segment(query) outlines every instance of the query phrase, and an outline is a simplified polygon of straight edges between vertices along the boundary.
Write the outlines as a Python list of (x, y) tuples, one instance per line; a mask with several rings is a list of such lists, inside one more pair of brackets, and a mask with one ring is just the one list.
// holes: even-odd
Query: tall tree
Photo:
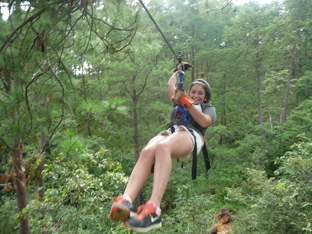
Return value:
[(290, 44), (292, 48), (290, 53), (289, 60), (289, 70), (287, 82), (287, 87), (285, 97), (283, 117), (283, 121), (285, 122), (287, 118), (288, 105), (290, 92), (290, 85), (292, 78), (297, 76), (300, 71), (298, 65), (297, 67), (298, 62), (298, 58), (300, 54), (300, 47), (297, 46), (303, 44), (309, 36), (306, 32), (310, 30), (311, 16), (312, 10), (311, 12), (312, 1), (308, 0), (309, 1), (299, 1), (295, 2), (287, 0), (284, 2), (285, 8), (285, 13), (288, 17), (285, 23), (285, 30), (287, 30), (287, 36), (285, 36), (285, 46)]
[[(11, 173), (14, 181), (20, 220), (20, 233), (29, 233), (28, 216), (22, 213), (27, 204), (27, 193), (22, 161), (22, 144), (32, 146), (32, 136), (42, 132), (43, 127), (48, 129), (48, 143), (65, 118), (66, 86), (72, 82), (73, 73), (71, 69), (73, 65), (70, 59), (76, 59), (76, 51), (81, 55), (90, 49), (89, 45), (92, 40), (99, 40), (102, 48), (110, 53), (121, 51), (128, 46), (135, 33), (135, 25), (136, 21), (135, 12), (127, 9), (127, 5), (122, 6), (113, 2), (99, 1), (95, 2), (75, 0), (77, 1), (52, 1), (48, 4), (34, 1), (30, 2), (11, 1), (8, 7), (11, 14), (8, 20), (0, 22), (6, 33), (1, 36), (0, 59), (0, 71), (6, 76), (1, 76), (2, 85), (1, 90), (1, 105), (5, 111), (1, 115), (1, 132), (0, 139), (8, 147), (12, 149), (12, 165), (14, 169)], [(47, 96), (48, 102), (46, 113), (42, 114), (37, 98), (40, 94), (44, 96), (47, 87), (54, 91), (53, 96)], [(118, 19), (121, 10), (131, 12), (130, 20), (123, 21)], [(85, 37), (77, 37), (76, 31), (79, 27), (84, 28)], [(109, 14), (105, 17), (100, 17), (103, 13), (103, 7), (105, 12)], [(81, 49), (77, 51), (74, 45)]]
[(264, 64), (265, 59), (269, 56), (270, 52), (266, 49), (270, 39), (268, 36), (269, 28), (269, 22), (275, 18), (278, 11), (278, 9), (274, 4), (270, 5), (259, 5), (254, 2), (251, 2), (242, 6), (237, 9), (237, 16), (232, 18), (231, 22), (227, 28), (226, 28), (223, 47), (228, 51), (227, 56), (235, 56), (229, 63), (228, 67), (231, 67), (232, 74), (235, 73), (235, 83), (240, 83), (240, 88), (245, 87), (241, 91), (233, 89), (235, 86), (232, 85), (232, 90), (236, 93), (241, 92), (245, 93), (237, 97), (244, 102), (240, 104), (242, 108), (257, 106), (258, 111), (258, 124), (262, 124), (263, 120), (263, 116), (261, 90), (261, 78), (267, 71), (266, 63)]

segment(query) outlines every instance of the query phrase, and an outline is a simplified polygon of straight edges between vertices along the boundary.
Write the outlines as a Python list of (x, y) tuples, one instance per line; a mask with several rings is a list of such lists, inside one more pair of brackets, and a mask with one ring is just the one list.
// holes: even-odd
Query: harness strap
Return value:
[[(188, 128), (190, 133), (193, 135), (194, 141), (194, 148), (192, 152), (193, 157), (192, 162), (192, 180), (195, 180), (197, 175), (197, 145), (196, 138), (193, 131), (195, 130), (193, 130)], [(204, 144), (202, 148), (206, 169), (206, 172), (211, 168), (207, 149), (205, 141)], [(176, 130), (174, 128), (174, 124), (176, 117), (177, 117), (179, 112), (181, 113), (178, 108), (175, 113), (173, 120), (167, 126), (167, 130), (169, 127), (172, 133)], [(185, 120), (183, 120), (183, 123), (180, 123), (187, 127), (188, 123), (187, 124)], [(152, 167), (152, 174), (154, 170), (154, 164)], [(182, 161), (181, 168), (183, 168), (183, 163)], [(177, 162), (179, 162), (179, 158), (177, 158)], [(193, 124), (197, 124), (195, 121)]]
[[(195, 136), (193, 132), (193, 130), (192, 130), (189, 132), (193, 135), (194, 139), (195, 142), (194, 147), (192, 154), (193, 154), (192, 165), (192, 180), (195, 180), (197, 175), (197, 142)], [(205, 141), (202, 149), (205, 163), (206, 168), (206, 172), (211, 168), (207, 149)]]
[(207, 146), (206, 148), (206, 144), (204, 141), (204, 145), (202, 149), (204, 157), (204, 159), (206, 167), (206, 172), (211, 168), (209, 159), (208, 155)]
[(196, 179), (197, 169), (197, 142), (194, 134), (192, 130), (191, 134), (193, 135), (195, 143), (194, 146), (193, 152), (192, 167), (192, 180), (195, 180)]

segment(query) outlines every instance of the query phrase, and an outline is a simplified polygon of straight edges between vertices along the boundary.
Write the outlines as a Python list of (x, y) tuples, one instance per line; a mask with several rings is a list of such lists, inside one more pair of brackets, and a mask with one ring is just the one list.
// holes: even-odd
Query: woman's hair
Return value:
[(206, 81), (202, 79), (198, 79), (194, 81), (193, 81), (190, 86), (189, 89), (189, 94), (191, 89), (195, 84), (197, 84), (201, 85), (204, 89), (205, 93), (205, 96), (204, 103), (208, 103), (210, 101), (211, 97), (211, 90), (210, 86), (207, 81)]

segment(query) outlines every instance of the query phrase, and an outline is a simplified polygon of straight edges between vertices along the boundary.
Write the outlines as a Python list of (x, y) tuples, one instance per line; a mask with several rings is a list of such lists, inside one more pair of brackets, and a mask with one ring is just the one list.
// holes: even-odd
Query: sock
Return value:
[(156, 213), (159, 217), (161, 215), (161, 211), (160, 207), (157, 207), (156, 212)]
[(161, 214), (161, 208), (154, 203), (155, 202), (149, 201), (145, 204), (149, 203), (150, 204), (155, 208), (156, 208), (155, 214), (156, 212), (157, 216), (160, 216)]
[(127, 195), (123, 195), (123, 199), (127, 201), (131, 204), (132, 204), (132, 199)]

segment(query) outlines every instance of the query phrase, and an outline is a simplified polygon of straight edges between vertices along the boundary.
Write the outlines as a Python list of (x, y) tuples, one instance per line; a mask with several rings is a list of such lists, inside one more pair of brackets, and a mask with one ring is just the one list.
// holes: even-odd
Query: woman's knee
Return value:
[(169, 154), (170, 156), (170, 145), (169, 147), (168, 142), (161, 142), (157, 144), (155, 152), (155, 155), (165, 155)]
[(155, 149), (151, 147), (146, 147), (142, 149), (139, 160), (146, 161), (152, 161), (152, 163), (155, 159)]

